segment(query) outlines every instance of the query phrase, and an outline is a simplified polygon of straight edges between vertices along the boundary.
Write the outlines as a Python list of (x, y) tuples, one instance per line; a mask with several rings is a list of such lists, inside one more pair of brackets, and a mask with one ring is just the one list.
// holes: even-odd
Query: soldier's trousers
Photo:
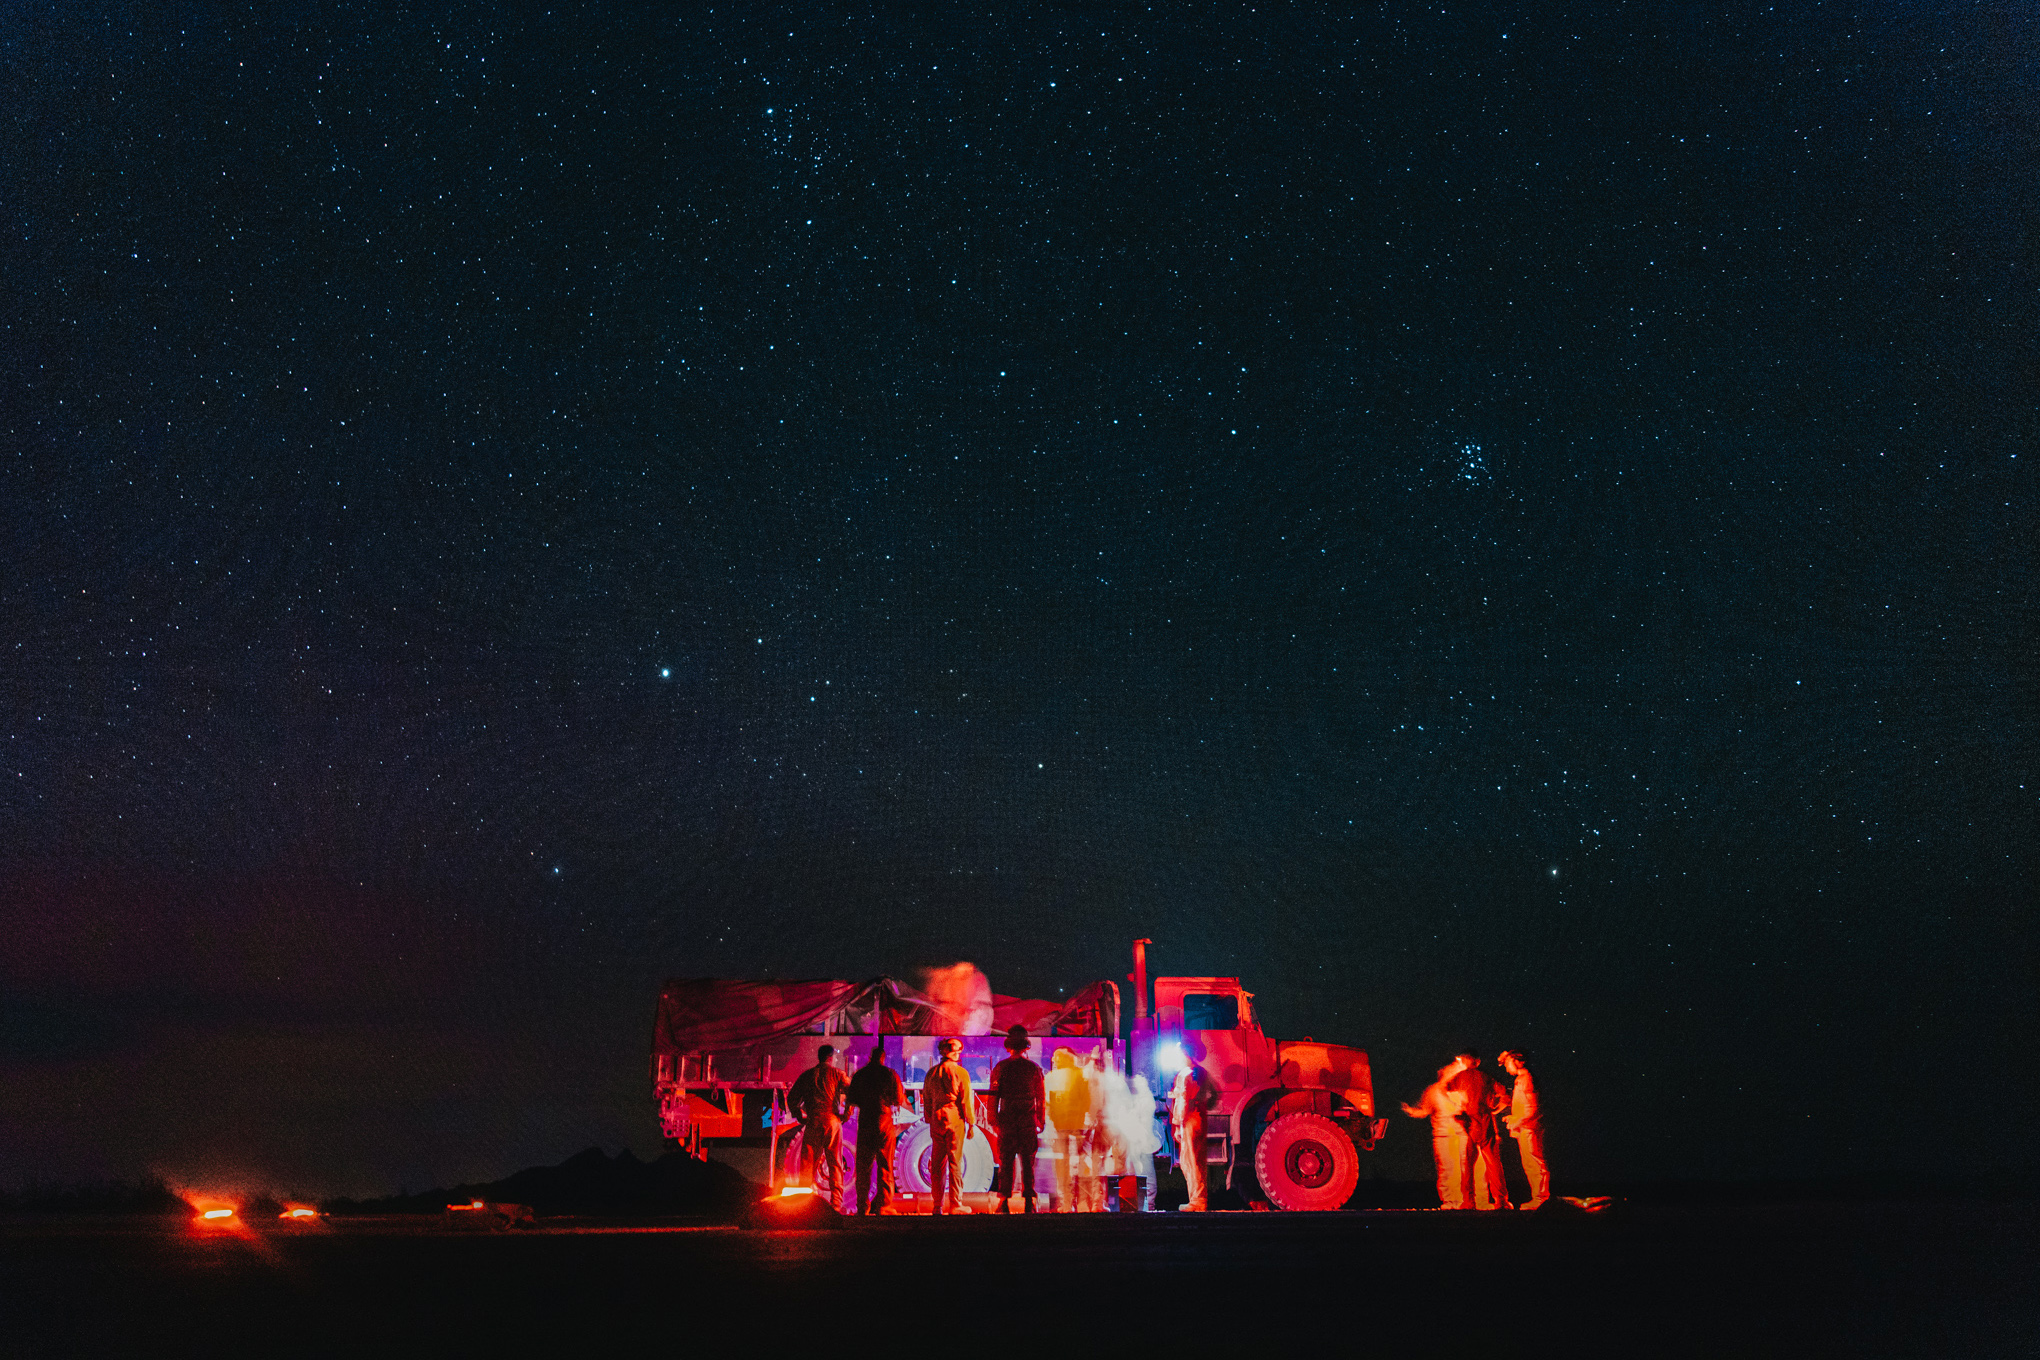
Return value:
[(1073, 1212), (1077, 1207), (1074, 1195), (1074, 1180), (1081, 1173), (1078, 1163), (1084, 1152), (1087, 1135), (1084, 1131), (1065, 1133), (1058, 1130), (1052, 1137), (1051, 1152), (1055, 1159), (1055, 1169), (1057, 1208), (1059, 1212)]
[(802, 1152), (803, 1170), (817, 1196), (825, 1196), (830, 1204), (839, 1211), (844, 1208), (842, 1137), (841, 1121), (831, 1120), (814, 1122), (804, 1126), (802, 1134)]
[(968, 1128), (960, 1117), (949, 1111), (942, 1111), (930, 1121), (931, 1144), (930, 1183), (935, 1213), (951, 1212), (961, 1207), (961, 1184), (964, 1172), (963, 1150)]
[(1507, 1209), (1511, 1207), (1503, 1171), (1498, 1141), (1492, 1136), (1484, 1140), (1466, 1139), (1460, 1169), (1460, 1207), (1472, 1206), (1481, 1209)]
[(1035, 1161), (1038, 1150), (1038, 1133), (1031, 1126), (1023, 1129), (1000, 1129), (1000, 1194), (1009, 1199), (1019, 1186), (1024, 1186), (1024, 1197), (1030, 1207), (1036, 1198), (1035, 1177)]
[(868, 1136), (862, 1128), (860, 1120), (860, 1130), (856, 1142), (853, 1190), (859, 1214), (876, 1214), (890, 1204), (896, 1193), (893, 1159), (895, 1135), (892, 1130), (875, 1130)]
[(1462, 1186), (1462, 1172), (1465, 1162), (1466, 1138), (1463, 1133), (1442, 1135), (1434, 1133), (1433, 1142), (1437, 1176), (1437, 1189), (1441, 1208), (1453, 1210), (1471, 1207)]
[(1207, 1207), (1206, 1120), (1200, 1115), (1192, 1119), (1187, 1119), (1176, 1129), (1179, 1157), (1189, 1195), (1183, 1209), (1190, 1211), (1204, 1211)]
[(1530, 1189), (1530, 1198), (1523, 1207), (1532, 1210), (1540, 1208), (1547, 1202), (1550, 1196), (1548, 1169), (1544, 1156), (1542, 1127), (1512, 1130)]

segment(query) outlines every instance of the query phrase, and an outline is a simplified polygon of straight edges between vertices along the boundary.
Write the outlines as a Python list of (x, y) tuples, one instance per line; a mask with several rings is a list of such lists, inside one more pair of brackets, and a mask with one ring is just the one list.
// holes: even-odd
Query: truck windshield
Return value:
[(1182, 997), (1184, 1030), (1228, 1030), (1239, 1026), (1239, 998), (1233, 995), (1187, 993)]

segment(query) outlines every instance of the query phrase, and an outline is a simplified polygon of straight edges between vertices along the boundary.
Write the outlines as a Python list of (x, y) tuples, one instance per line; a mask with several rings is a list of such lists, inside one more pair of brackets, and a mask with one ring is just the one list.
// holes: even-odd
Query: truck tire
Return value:
[[(915, 1193), (928, 1193), (932, 1189), (929, 1171), (932, 1154), (932, 1139), (926, 1124), (918, 1121), (902, 1128), (896, 1140), (894, 1161), (896, 1184), (900, 1190)], [(996, 1159), (984, 1134), (973, 1126), (965, 1141), (963, 1193), (976, 1193), (991, 1190), (996, 1168)]]
[(1346, 1132), (1331, 1119), (1316, 1114), (1294, 1113), (1279, 1117), (1267, 1126), (1254, 1148), (1254, 1171), (1261, 1191), (1276, 1208), (1287, 1211), (1328, 1211), (1342, 1208), (1356, 1189), (1359, 1169), (1358, 1154)]

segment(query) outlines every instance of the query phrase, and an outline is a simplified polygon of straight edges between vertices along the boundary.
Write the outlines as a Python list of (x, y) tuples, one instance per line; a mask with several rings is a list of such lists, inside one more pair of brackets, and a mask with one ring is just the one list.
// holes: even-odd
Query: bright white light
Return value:
[(1176, 1072), (1184, 1066), (1184, 1055), (1180, 1044), (1171, 1042), (1161, 1045), (1156, 1052), (1157, 1068), (1163, 1072)]
[(662, 679), (670, 678), (672, 672), (670, 668), (661, 668), (660, 675)]

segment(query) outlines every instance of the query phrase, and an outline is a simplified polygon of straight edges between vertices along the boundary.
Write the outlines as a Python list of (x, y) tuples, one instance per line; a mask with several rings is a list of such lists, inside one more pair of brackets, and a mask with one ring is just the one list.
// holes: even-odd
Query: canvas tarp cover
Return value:
[[(760, 981), (729, 979), (671, 979), (662, 986), (655, 1026), (654, 1055), (675, 1055), (747, 1049), (820, 1030), (826, 1020), (831, 1033), (934, 1034), (948, 1032), (940, 1011), (916, 990), (887, 977), (860, 984), (833, 980)], [(994, 1019), (997, 1032), (1019, 1023), (1035, 1034), (1085, 1035), (1117, 1033), (1118, 993), (1113, 982), (1095, 983), (1064, 1003), (994, 996)]]
[[(862, 984), (830, 980), (757, 981), (728, 979), (672, 979), (662, 987), (654, 1033), (654, 1054), (683, 1054), (743, 1049), (814, 1031), (825, 1020), (839, 1021), (831, 1029), (865, 1030), (870, 1012), (879, 1011), (879, 1032), (900, 1032), (903, 1021), (910, 1028), (913, 1011), (930, 1009), (925, 999), (885, 978)], [(866, 1023), (844, 1023), (847, 1011)]]

